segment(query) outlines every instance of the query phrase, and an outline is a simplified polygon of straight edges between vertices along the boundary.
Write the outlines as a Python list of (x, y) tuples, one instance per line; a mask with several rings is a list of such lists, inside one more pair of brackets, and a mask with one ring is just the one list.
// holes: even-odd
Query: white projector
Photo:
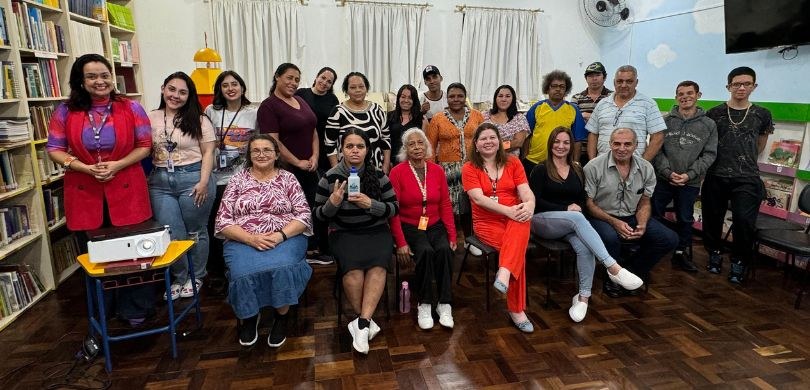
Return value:
[(90, 240), (88, 244), (88, 255), (91, 263), (101, 263), (161, 256), (166, 252), (171, 241), (169, 227), (158, 225), (154, 221), (126, 227), (101, 229), (88, 233)]

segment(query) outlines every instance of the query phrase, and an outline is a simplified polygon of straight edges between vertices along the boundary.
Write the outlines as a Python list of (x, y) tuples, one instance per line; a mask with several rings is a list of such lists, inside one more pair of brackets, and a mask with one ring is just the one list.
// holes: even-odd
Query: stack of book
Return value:
[(30, 140), (30, 134), (28, 124), (28, 120), (24, 118), (17, 119), (0, 119), (0, 144), (6, 144), (26, 141)]
[(78, 241), (75, 234), (71, 234), (53, 243), (52, 246), (54, 269), (54, 274), (61, 274), (66, 269), (76, 262), (77, 257), (81, 254), (79, 247)]
[(132, 15), (131, 10), (125, 6), (112, 3), (108, 3), (107, 7), (110, 23), (116, 26), (126, 29), (131, 30), (135, 29), (134, 21)]
[(72, 52), (76, 57), (86, 54), (97, 54), (104, 55), (103, 43), (101, 30), (99, 27), (89, 25), (71, 20), (69, 21), (70, 37)]
[(0, 84), (0, 89), (2, 92), (2, 99), (12, 99), (19, 98), (21, 93), (19, 83), (14, 73), (15, 63), (12, 61), (2, 60), (0, 64), (2, 64), (2, 74), (3, 80)]
[(0, 7), (0, 45), (6, 46), (10, 46), (11, 42), (7, 24), (6, 23), (6, 12), (5, 7)]
[(54, 226), (64, 221), (65, 220), (63, 200), (63, 187), (56, 188), (43, 188), (43, 192), (46, 215), (48, 226)]
[(0, 318), (3, 318), (23, 309), (31, 303), (34, 299), (46, 290), (38, 275), (31, 266), (23, 264), (10, 264), (0, 266)]
[(6, 246), (19, 239), (32, 234), (32, 232), (27, 205), (8, 205), (0, 209), (0, 247)]
[(45, 20), (43, 18), (41, 9), (33, 6), (29, 7), (25, 2), (12, 2), (12, 10), (16, 17), (21, 47), (33, 50), (64, 53), (66, 51), (64, 37), (64, 33), (61, 26), (56, 25), (53, 21)]
[(56, 65), (56, 61), (52, 59), (40, 59), (35, 63), (22, 63), (26, 89), (29, 98), (58, 97), (62, 96)]
[(106, 0), (68, 0), (68, 5), (71, 12), (90, 18), (102, 21), (104, 21), (106, 6)]
[(49, 105), (45, 106), (29, 106), (29, 112), (33, 129), (34, 139), (37, 140), (47, 139), (48, 135), (48, 127), (51, 116), (53, 113), (54, 107)]

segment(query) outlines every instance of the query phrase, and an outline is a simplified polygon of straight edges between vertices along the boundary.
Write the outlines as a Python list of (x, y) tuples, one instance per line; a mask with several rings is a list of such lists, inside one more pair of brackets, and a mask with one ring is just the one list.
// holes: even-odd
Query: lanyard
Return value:
[(106, 108), (104, 113), (101, 118), (100, 123), (97, 127), (92, 114), (89, 110), (87, 113), (90, 125), (94, 134), (94, 138), (96, 146), (97, 156), (98, 162), (101, 162), (101, 143), (100, 141), (101, 131), (105, 124), (111, 111), (112, 103), (109, 103)]
[(408, 162), (412, 172), (414, 175), (419, 187), (420, 191), (422, 195), (422, 215), (426, 217), (427, 195), (427, 164), (425, 163), (424, 167), (425, 171), (424, 176), (424, 181), (420, 181), (419, 177), (413, 165), (412, 165), (410, 161)]
[(497, 164), (496, 163), (496, 167), (495, 178), (490, 177), (489, 174), (488, 170), (484, 166), (484, 170), (491, 182), (492, 188), (492, 193), (491, 197), (493, 197), (497, 196), (496, 193), (498, 181), (499, 179), (498, 174), (499, 168)]
[(222, 132), (222, 136), (219, 142), (218, 146), (220, 150), (225, 150), (225, 140), (234, 122), (242, 108), (241, 102), (237, 111), (236, 111), (227, 128), (223, 128), (225, 115), (227, 112), (227, 108), (223, 108), (223, 112), (221, 118), (220, 131)]
[(163, 121), (164, 125), (163, 132), (165, 140), (165, 148), (169, 155), (169, 159), (171, 159), (171, 154), (177, 146), (177, 142), (172, 141), (173, 134), (176, 128), (175, 125), (174, 118), (172, 124), (172, 130), (169, 134), (167, 131), (167, 121), (166, 123), (167, 118), (165, 110), (164, 111)]

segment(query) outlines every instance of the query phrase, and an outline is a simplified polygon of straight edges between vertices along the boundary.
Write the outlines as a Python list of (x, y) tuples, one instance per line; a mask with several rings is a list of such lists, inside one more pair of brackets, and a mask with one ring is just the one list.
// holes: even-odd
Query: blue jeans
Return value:
[(699, 187), (685, 186), (674, 186), (669, 183), (658, 179), (652, 199), (652, 208), (653, 214), (660, 222), (665, 222), (664, 217), (665, 211), (670, 201), (674, 201), (676, 222), (676, 231), (679, 237), (678, 250), (685, 250), (691, 246), (693, 233), (692, 228), (694, 221), (694, 203), (700, 191)]
[[(213, 178), (209, 179), (205, 202), (199, 207), (194, 204), (194, 197), (189, 196), (193, 188), (200, 180), (201, 163), (195, 163), (175, 168), (175, 172), (169, 173), (166, 168), (156, 167), (151, 173), (148, 180), (151, 204), (155, 218), (159, 223), (170, 226), (172, 240), (196, 239), (197, 243), (191, 251), (194, 266), (195, 278), (200, 279), (206, 275), (206, 266), (209, 250), (209, 238), (207, 228), (207, 221), (215, 198), (216, 184)], [(176, 283), (183, 284), (188, 280), (188, 271), (187, 260), (185, 256), (172, 264), (172, 273)]]
[[(620, 258), (622, 242), (637, 242), (641, 247), (637, 254), (635, 259), (624, 259), (623, 265), (641, 278), (647, 281), (649, 277), (649, 273), (661, 258), (675, 249), (678, 243), (678, 238), (676, 233), (651, 217), (646, 226), (645, 234), (640, 238), (632, 241), (622, 240), (614, 228), (605, 221), (594, 219), (590, 219), (591, 224), (602, 239), (606, 248), (612, 257), (616, 259)], [(638, 224), (635, 215), (624, 217), (615, 217), (634, 227)]]
[(579, 276), (579, 294), (583, 297), (590, 297), (595, 269), (595, 259), (599, 259), (606, 267), (610, 267), (617, 262), (608, 252), (599, 235), (581, 212), (573, 211), (550, 211), (535, 214), (532, 219), (532, 233), (546, 239), (564, 239), (568, 241), (577, 255), (577, 264)]

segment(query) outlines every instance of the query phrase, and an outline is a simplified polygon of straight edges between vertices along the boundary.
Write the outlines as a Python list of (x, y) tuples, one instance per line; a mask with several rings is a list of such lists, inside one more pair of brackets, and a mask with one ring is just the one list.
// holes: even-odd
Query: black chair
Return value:
[(470, 252), (469, 248), (474, 246), (482, 252), (481, 258), (485, 271), (485, 279), (483, 284), (486, 296), (486, 310), (490, 311), (490, 292), (491, 284), (490, 261), (493, 260), (497, 261), (499, 253), (496, 249), (482, 242), (474, 235), (465, 238), (465, 241), (468, 245), (461, 263), (456, 283), (459, 284), (466, 265), (467, 258)]
[[(796, 260), (796, 256), (810, 257), (810, 223), (803, 231), (771, 229), (758, 231), (755, 246), (755, 259), (758, 257), (760, 244), (778, 250), (786, 252), (785, 270), (787, 274), (788, 267), (797, 267)], [(798, 206), (801, 211), (805, 213), (810, 213), (810, 185), (806, 185), (799, 196)], [(804, 262), (804, 272), (801, 278), (799, 289), (794, 305), (797, 310), (800, 306), (801, 300), (805, 290), (806, 278), (808, 270), (807, 262)]]
[[(532, 233), (530, 238), (531, 242), (537, 247), (546, 250), (546, 267), (550, 266), (555, 261), (553, 255), (556, 255), (556, 261), (559, 267), (560, 276), (563, 276), (563, 255), (568, 252), (572, 252), (573, 248), (567, 240), (563, 239), (548, 239), (542, 238), (534, 233)], [(550, 305), (551, 299), (551, 294), (552, 273), (548, 268), (546, 271), (546, 289), (545, 306), (547, 309)], [(576, 262), (572, 262), (572, 268), (575, 268)]]

